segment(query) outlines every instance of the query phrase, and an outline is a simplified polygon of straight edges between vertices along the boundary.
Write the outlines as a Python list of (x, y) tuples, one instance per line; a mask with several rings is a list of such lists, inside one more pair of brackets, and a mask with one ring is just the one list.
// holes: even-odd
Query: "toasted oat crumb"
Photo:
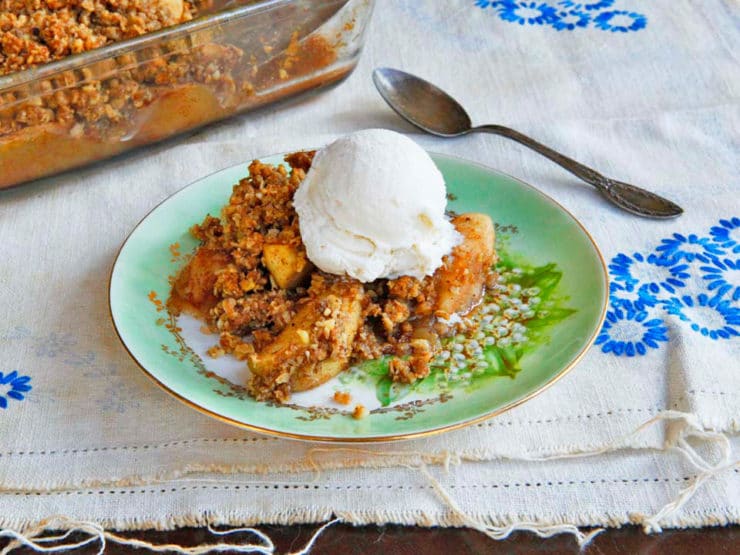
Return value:
[(367, 409), (361, 404), (357, 404), (359, 405), (356, 405), (352, 414), (352, 417), (357, 420), (362, 419), (366, 417), (368, 413)]
[(4, 0), (0, 5), (0, 27), (2, 31), (0, 42), (0, 74), (9, 73), (96, 48), (114, 42), (134, 37), (192, 19), (197, 12), (199, 2), (176, 0), (163, 1), (141, 0), (129, 0), (122, 2), (103, 0), (68, 1)]
[(178, 263), (181, 258), (181, 253), (179, 250), (179, 245), (180, 244), (176, 243), (170, 246), (171, 259), (170, 260), (171, 263)]
[(224, 349), (219, 346), (216, 345), (209, 348), (207, 352), (210, 357), (214, 358), (218, 358), (224, 355), (225, 353)]
[(350, 393), (341, 391), (336, 391), (333, 396), (334, 401), (342, 405), (349, 405), (352, 399)]
[(389, 363), (389, 375), (393, 381), (397, 382), (410, 384), (429, 375), (429, 364), (432, 358), (433, 352), (428, 340), (424, 339), (415, 339), (410, 341), (409, 345), (411, 353), (408, 359), (404, 359), (396, 357), (392, 358)]

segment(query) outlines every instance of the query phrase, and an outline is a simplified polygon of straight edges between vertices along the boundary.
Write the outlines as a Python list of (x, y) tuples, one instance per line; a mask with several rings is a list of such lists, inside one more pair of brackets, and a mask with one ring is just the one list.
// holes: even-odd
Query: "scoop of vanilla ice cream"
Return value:
[(421, 279), (432, 274), (461, 239), (445, 214), (446, 189), (443, 177), (427, 153), (412, 140), (398, 133), (381, 129), (371, 129), (354, 133), (341, 138), (317, 152), (310, 169), (294, 195), (294, 205), (298, 215), (300, 231), (309, 259), (320, 269), (333, 274), (348, 275), (364, 282), (407, 275)]

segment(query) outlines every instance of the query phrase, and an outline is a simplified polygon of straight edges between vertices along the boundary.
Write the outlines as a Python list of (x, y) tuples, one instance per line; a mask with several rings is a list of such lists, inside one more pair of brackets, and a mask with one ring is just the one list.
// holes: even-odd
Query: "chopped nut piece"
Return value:
[(301, 329), (297, 329), (296, 333), (299, 337), (302, 343), (307, 344), (305, 345), (309, 344), (310, 340), (309, 333), (305, 330)]

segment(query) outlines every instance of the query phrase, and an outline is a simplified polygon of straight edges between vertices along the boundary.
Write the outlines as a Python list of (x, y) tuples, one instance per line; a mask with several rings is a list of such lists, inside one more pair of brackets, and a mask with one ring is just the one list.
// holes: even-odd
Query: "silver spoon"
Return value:
[(469, 115), (455, 99), (434, 85), (416, 76), (391, 68), (377, 68), (373, 73), (373, 80), (382, 97), (400, 116), (426, 132), (443, 137), (455, 137), (478, 131), (500, 135), (514, 140), (545, 156), (584, 181), (594, 186), (610, 201), (621, 208), (637, 215), (655, 218), (673, 218), (683, 213), (683, 209), (671, 201), (641, 188), (605, 177), (596, 171), (512, 129), (498, 125), (484, 125), (473, 127)]

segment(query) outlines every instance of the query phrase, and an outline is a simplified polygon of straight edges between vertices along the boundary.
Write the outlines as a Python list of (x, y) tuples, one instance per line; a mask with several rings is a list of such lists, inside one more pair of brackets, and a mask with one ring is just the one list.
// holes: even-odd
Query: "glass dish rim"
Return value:
[[(293, 3), (297, 0), (259, 0), (255, 3), (225, 9), (199, 17), (187, 22), (175, 25), (136, 37), (70, 56), (35, 67), (5, 75), (0, 77), (0, 93), (15, 87), (25, 85), (44, 79), (49, 79), (59, 74), (81, 68), (90, 64), (125, 54), (149, 46), (153, 46), (164, 40), (176, 40), (214, 26), (247, 16), (266, 12)], [(346, 4), (351, 0), (344, 0)]]

